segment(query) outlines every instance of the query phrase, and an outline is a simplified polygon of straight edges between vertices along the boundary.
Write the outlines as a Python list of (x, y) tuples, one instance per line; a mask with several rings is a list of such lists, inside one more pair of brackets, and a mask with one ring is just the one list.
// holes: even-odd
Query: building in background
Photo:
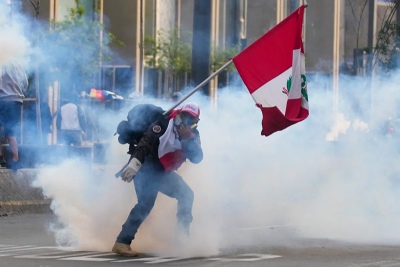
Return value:
[[(126, 45), (117, 48), (117, 53), (101, 70), (101, 86), (107, 85), (113, 91), (118, 91), (119, 82), (127, 84), (125, 77), (130, 81), (124, 90), (135, 91), (161, 98), (172, 93), (171, 88), (163, 86), (163, 82), (159, 82), (161, 75), (147, 70), (144, 61), (144, 56), (140, 46), (146, 36), (156, 37), (160, 30), (167, 32), (177, 28), (183, 32), (193, 32), (193, 23), (196, 12), (195, 8), (196, 0), (80, 0), (87, 11), (87, 15), (103, 21), (109, 31)], [(381, 27), (389, 1), (377, 0), (334, 0), (330, 1), (308, 0), (304, 25), (304, 36), (306, 52), (306, 68), (310, 75), (324, 75), (331, 78), (332, 82), (323, 89), (332, 91), (332, 108), (338, 106), (340, 82), (339, 77), (341, 73), (349, 73), (353, 75), (366, 75), (365, 51), (374, 47), (377, 33)], [(224, 49), (238, 45), (242, 48), (250, 44), (273, 27), (305, 1), (301, 0), (206, 0), (211, 2), (209, 17), (211, 24), (207, 33), (210, 41), (210, 55), (213, 55), (215, 48)], [(69, 8), (75, 6), (75, 0), (40, 0), (40, 12), (38, 17), (41, 21), (62, 20)], [(23, 1), (23, 12), (35, 18), (35, 12), (29, 1)], [(210, 85), (210, 96), (216, 98), (216, 88), (221, 84), (214, 80)], [(99, 10), (100, 15), (96, 16), (94, 10)], [(189, 81), (189, 77), (182, 87)]]

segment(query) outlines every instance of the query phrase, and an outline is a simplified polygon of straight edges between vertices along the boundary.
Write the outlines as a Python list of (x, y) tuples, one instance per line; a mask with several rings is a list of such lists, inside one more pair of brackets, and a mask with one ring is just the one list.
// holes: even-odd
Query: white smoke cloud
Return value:
[[(186, 163), (179, 171), (195, 193), (191, 239), (192, 246), (184, 251), (174, 251), (176, 201), (160, 194), (152, 212), (140, 229), (133, 243), (133, 248), (141, 251), (194, 256), (218, 254), (221, 250), (260, 244), (267, 245), (282, 241), (291, 246), (291, 240), (297, 238), (327, 238), (358, 242), (389, 243), (400, 243), (400, 235), (397, 229), (400, 214), (398, 209), (399, 181), (398, 152), (396, 140), (386, 138), (379, 127), (381, 121), (389, 116), (396, 117), (400, 96), (397, 85), (400, 75), (390, 80), (375, 79), (373, 83), (366, 83), (361, 80), (342, 77), (339, 111), (334, 112), (331, 90), (322, 90), (330, 81), (314, 79), (309, 81), (310, 115), (306, 120), (268, 137), (261, 136), (261, 114), (246, 90), (233, 87), (220, 90), (216, 107), (206, 98), (197, 93), (188, 100), (198, 102), (201, 107), (201, 120), (199, 124), (205, 161), (197, 165)], [(52, 200), (52, 208), (59, 222), (52, 227), (58, 244), (75, 246), (81, 249), (109, 251), (136, 200), (134, 186), (114, 178), (114, 174), (128, 159), (127, 146), (120, 145), (112, 135), (119, 121), (125, 119), (127, 110), (119, 114), (110, 114), (102, 119), (104, 129), (108, 131), (110, 146), (107, 156), (108, 164), (102, 165), (85, 163), (80, 159), (67, 159), (59, 165), (41, 167), (33, 186), (42, 188), (45, 195)], [(28, 54), (29, 43), (19, 32), (18, 24), (0, 23), (0, 36), (8, 36), (0, 40), (0, 63), (7, 61), (9, 55), (24, 56)], [(372, 88), (372, 103), (367, 99), (371, 84)], [(6, 21), (4, 12), (0, 12), (0, 21)], [(158, 101), (165, 109), (171, 104)]]
[[(220, 91), (216, 108), (198, 92), (189, 99), (201, 104), (201, 120), (199, 125), (204, 153), (204, 161), (197, 165), (186, 163), (179, 171), (195, 193), (191, 239), (192, 246), (184, 251), (174, 251), (176, 201), (160, 194), (154, 209), (140, 229), (133, 243), (133, 248), (142, 251), (163, 253), (169, 255), (214, 255), (225, 249), (261, 244), (266, 245), (276, 242), (288, 242), (295, 238), (327, 238), (358, 242), (373, 242), (377, 243), (400, 242), (400, 237), (395, 230), (400, 218), (397, 204), (399, 167), (396, 163), (397, 148), (376, 129), (377, 125), (368, 125), (351, 112), (351, 107), (343, 104), (339, 113), (335, 114), (328, 103), (322, 101), (325, 93), (317, 92), (318, 84), (309, 83), (310, 115), (306, 120), (268, 137), (261, 136), (261, 114), (246, 90), (231, 87)], [(113, 173), (128, 159), (126, 146), (122, 146), (113, 139), (109, 156), (114, 164), (89, 168), (80, 166), (78, 162), (70, 161), (56, 167), (43, 169), (38, 177), (36, 185), (42, 187), (45, 193), (55, 200), (53, 207), (61, 222), (78, 247), (109, 251), (130, 210), (136, 202), (133, 186), (113, 177)], [(118, 121), (124, 119), (125, 113), (116, 118), (104, 121), (112, 130)], [(380, 83), (380, 94), (385, 95), (393, 88)], [(326, 140), (327, 134), (337, 128), (334, 141)], [(392, 94), (385, 99), (388, 105), (399, 98)], [(344, 123), (347, 127), (335, 128), (339, 123)], [(167, 108), (169, 103), (158, 103)]]
[(3, 36), (0, 39), (0, 66), (11, 62), (16, 60), (25, 64), (26, 66), (28, 63), (28, 58), (31, 52), (31, 44), (26, 35), (26, 21), (24, 17), (20, 15), (18, 11), (18, 7), (11, 4), (6, 1), (0, 1), (0, 36)]

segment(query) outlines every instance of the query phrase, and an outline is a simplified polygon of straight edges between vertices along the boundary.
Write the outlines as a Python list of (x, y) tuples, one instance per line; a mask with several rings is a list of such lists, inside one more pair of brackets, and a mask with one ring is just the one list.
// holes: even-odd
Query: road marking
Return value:
[(218, 257), (208, 259), (211, 260), (226, 262), (239, 261), (241, 262), (246, 261), (257, 261), (269, 259), (278, 258), (283, 257), (279, 255), (263, 254), (255, 254), (249, 253), (247, 254), (242, 254), (231, 257)]
[(176, 258), (160, 258), (153, 260), (149, 262), (144, 262), (147, 264), (154, 264), (170, 262), (174, 261), (178, 261), (184, 259), (192, 259), (190, 258), (178, 257)]
[(0, 244), (0, 247), (14, 247), (17, 245), (4, 245)]
[(53, 254), (57, 254), (55, 253), (46, 254), (36, 255), (26, 255), (16, 256), (13, 258), (35, 259), (56, 259), (72, 257), (77, 257), (89, 255), (98, 254), (98, 252), (81, 252), (74, 254), (60, 254), (60, 252), (57, 252), (58, 255), (52, 256)]
[(111, 261), (115, 259), (111, 258), (96, 258), (94, 257), (105, 256), (116, 255), (115, 253), (111, 253), (103, 252), (105, 253), (100, 253), (96, 252), (98, 253), (89, 256), (71, 257), (70, 255), (66, 258), (62, 258), (59, 260), (63, 260), (80, 261), (94, 261), (98, 262), (103, 261)]
[(161, 259), (161, 257), (146, 257), (142, 258), (138, 257), (140, 258), (135, 258), (120, 260), (112, 261), (118, 263), (129, 262), (144, 261), (144, 262), (149, 261), (151, 261), (157, 259)]
[(0, 206), (18, 206), (35, 205), (39, 205), (50, 204), (51, 202), (51, 200), (32, 200), (30, 201), (0, 201)]
[(10, 247), (6, 247), (0, 248), (0, 252), (13, 250), (14, 249), (25, 248), (29, 248), (33, 246), (12, 246)]
[[(94, 262), (111, 262), (115, 263), (136, 262), (141, 262), (145, 264), (161, 264), (170, 262), (185, 261), (208, 261), (231, 262), (251, 262), (283, 257), (278, 255), (249, 253), (237, 255), (226, 255), (218, 257), (202, 258), (196, 257), (189, 258), (187, 257), (164, 257), (144, 255), (144, 257), (121, 259), (121, 256), (110, 252), (86, 251), (81, 251), (71, 248), (64, 248), (52, 246), (24, 246), (6, 245), (0, 244), (0, 257), (12, 257), (18, 259), (29, 259), (40, 260), (47, 259), (69, 261)], [(31, 254), (19, 255), (13, 252), (40, 250), (40, 249), (47, 250), (53, 250), (53, 252), (44, 252), (40, 254)]]
[(0, 253), (5, 252), (14, 252), (21, 251), (32, 250), (49, 249), (57, 249), (56, 247), (46, 246), (41, 247), (25, 246), (19, 246), (21, 247), (4, 248), (0, 249)]

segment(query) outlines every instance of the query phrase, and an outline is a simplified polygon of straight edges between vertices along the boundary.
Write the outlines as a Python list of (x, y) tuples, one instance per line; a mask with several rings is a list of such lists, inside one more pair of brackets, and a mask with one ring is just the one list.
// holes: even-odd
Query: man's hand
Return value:
[(134, 177), (137, 173), (141, 167), (142, 164), (141, 163), (138, 159), (134, 158), (132, 158), (128, 164), (124, 169), (121, 174), (121, 176), (122, 180), (129, 183), (130, 182), (131, 182)]
[(179, 129), (178, 132), (179, 135), (181, 140), (185, 141), (191, 139), (194, 135), (194, 134), (190, 126), (185, 124), (186, 125), (182, 124)]

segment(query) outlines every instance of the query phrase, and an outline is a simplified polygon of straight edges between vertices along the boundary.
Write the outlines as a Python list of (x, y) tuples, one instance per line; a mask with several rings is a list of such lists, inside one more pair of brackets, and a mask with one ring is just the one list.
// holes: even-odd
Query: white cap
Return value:
[(190, 103), (184, 104), (180, 110), (182, 112), (187, 112), (191, 114), (191, 115), (195, 117), (199, 117), (200, 115), (200, 110), (199, 106), (195, 103), (191, 102), (193, 103)]

